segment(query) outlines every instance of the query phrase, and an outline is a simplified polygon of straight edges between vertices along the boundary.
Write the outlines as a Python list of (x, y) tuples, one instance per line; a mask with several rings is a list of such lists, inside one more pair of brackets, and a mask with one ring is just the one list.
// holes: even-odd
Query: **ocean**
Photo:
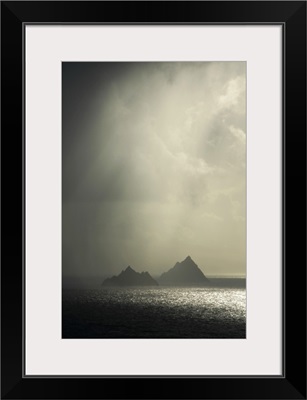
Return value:
[(246, 338), (246, 287), (229, 287), (188, 288), (170, 287), (152, 287), (93, 289), (63, 289), (62, 296), (62, 338), (186, 338)]

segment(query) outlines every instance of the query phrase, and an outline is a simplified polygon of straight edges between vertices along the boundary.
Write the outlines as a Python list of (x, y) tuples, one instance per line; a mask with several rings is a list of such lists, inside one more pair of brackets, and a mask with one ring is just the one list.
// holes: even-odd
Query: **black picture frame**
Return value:
[[(28, 1), (2, 1), (1, 6), (1, 83), (2, 87), (1, 124), (2, 161), (1, 210), (2, 219), (1, 258), (1, 398), (6, 399), (156, 399), (306, 399), (306, 192), (306, 1), (275, 1), (251, 2), (247, 1), (179, 2)], [(133, 377), (44, 377), (34, 378), (23, 376), (24, 354), (23, 339), (24, 277), (24, 208), (25, 204), (24, 191), (24, 88), (23, 75), (24, 55), (23, 30), (26, 23), (54, 24), (180, 24), (184, 25), (201, 24), (279, 24), (283, 26), (284, 41), (283, 90), (284, 97), (283, 148), (283, 285), (284, 289), (283, 376), (235, 376), (231, 377), (205, 376), (181, 377), (177, 376)]]

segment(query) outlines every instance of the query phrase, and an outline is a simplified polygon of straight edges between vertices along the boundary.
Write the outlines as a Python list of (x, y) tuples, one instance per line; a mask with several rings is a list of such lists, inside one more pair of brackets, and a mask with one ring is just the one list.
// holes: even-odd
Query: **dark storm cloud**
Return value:
[(221, 63), (63, 63), (63, 114), (62, 168), (63, 224), (63, 272), (68, 274), (91, 274), (117, 272), (129, 264), (140, 270), (148, 268), (154, 273), (170, 267), (189, 253), (206, 273), (245, 274), (245, 138), (246, 134), (245, 85), (245, 63)]

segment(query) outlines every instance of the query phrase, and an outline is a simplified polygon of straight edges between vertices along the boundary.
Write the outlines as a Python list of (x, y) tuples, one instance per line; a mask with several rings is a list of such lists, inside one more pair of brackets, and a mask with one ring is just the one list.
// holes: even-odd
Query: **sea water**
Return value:
[(62, 297), (62, 338), (68, 338), (246, 338), (246, 288), (169, 288), (159, 287), (147, 288), (138, 288), (121, 288), (76, 290), (72, 289), (63, 290)]

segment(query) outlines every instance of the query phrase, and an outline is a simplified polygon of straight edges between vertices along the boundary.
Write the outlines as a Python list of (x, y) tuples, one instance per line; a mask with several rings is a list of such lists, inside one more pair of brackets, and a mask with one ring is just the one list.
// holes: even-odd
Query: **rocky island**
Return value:
[(159, 284), (165, 286), (210, 286), (210, 281), (203, 273), (193, 260), (188, 255), (182, 262), (178, 262), (168, 271), (162, 274), (158, 280)]
[(138, 286), (158, 286), (158, 284), (151, 276), (148, 272), (143, 272), (139, 273), (129, 266), (118, 275), (108, 278), (103, 281), (102, 286), (107, 287), (117, 287)]

